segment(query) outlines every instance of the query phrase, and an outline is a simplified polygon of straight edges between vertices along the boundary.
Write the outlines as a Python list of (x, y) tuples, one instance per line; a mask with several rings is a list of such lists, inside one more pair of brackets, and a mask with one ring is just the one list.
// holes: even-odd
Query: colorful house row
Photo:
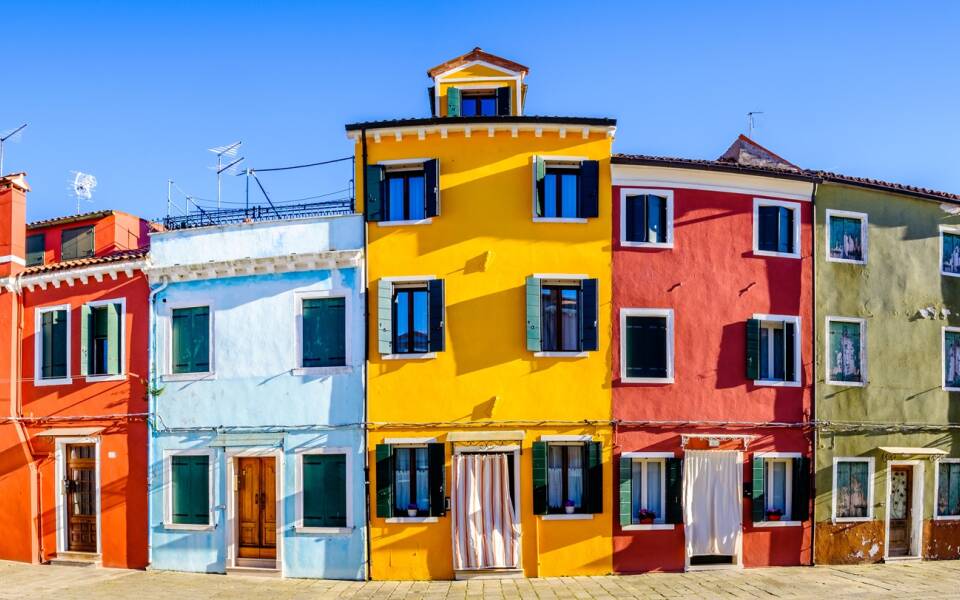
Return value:
[(25, 224), (27, 184), (21, 173), (0, 180), (0, 367), (0, 499), (0, 559), (125, 567), (347, 579), (421, 579), (579, 575), (960, 557), (960, 448), (954, 448), (953, 394), (960, 391), (960, 332), (954, 286), (960, 273), (960, 195), (802, 169), (741, 135), (717, 161), (613, 154), (614, 119), (526, 115), (527, 67), (476, 49), (428, 71), (431, 117), (352, 123), (345, 128), (356, 147), (356, 205), (314, 204), (289, 218), (276, 209), (250, 216), (227, 211), (152, 223), (114, 210)]

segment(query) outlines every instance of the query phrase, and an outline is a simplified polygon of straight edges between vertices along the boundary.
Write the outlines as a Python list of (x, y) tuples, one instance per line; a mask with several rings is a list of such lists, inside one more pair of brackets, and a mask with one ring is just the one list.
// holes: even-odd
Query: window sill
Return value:
[(391, 517), (384, 520), (386, 523), (397, 524), (403, 524), (438, 523), (439, 521), (439, 517)]
[(534, 223), (565, 223), (584, 224), (589, 222), (589, 219), (585, 218), (578, 218), (534, 217), (533, 220)]
[(655, 524), (634, 524), (621, 526), (622, 531), (640, 531), (663, 530), (675, 530), (675, 524), (653, 523)]
[(620, 382), (627, 384), (672, 384), (676, 382), (673, 377), (663, 378), (626, 377), (621, 377)]
[(865, 522), (869, 522), (874, 520), (872, 516), (867, 517), (833, 517), (833, 523), (850, 523)]
[(120, 374), (118, 375), (89, 375), (84, 377), (85, 382), (92, 383), (97, 382), (120, 381), (128, 379), (126, 374)]
[(946, 515), (942, 516), (935, 516), (932, 518), (936, 521), (960, 521), (960, 515)]
[(73, 382), (71, 377), (66, 378), (48, 379), (43, 379), (39, 378), (35, 379), (33, 383), (34, 387), (52, 386), (63, 385), (69, 385)]
[(185, 531), (195, 531), (199, 532), (208, 531), (212, 531), (215, 529), (215, 525), (206, 525), (184, 524), (164, 523), (164, 530)]
[(547, 351), (543, 351), (539, 352), (535, 352), (534, 356), (538, 358), (579, 358), (586, 357), (590, 354), (587, 351), (579, 352)]
[(327, 376), (339, 374), (348, 373), (353, 370), (353, 366), (342, 366), (318, 367), (302, 367), (293, 369), (289, 372), (293, 376)]
[(432, 218), (425, 218), (427, 219), (415, 220), (391, 221), (381, 221), (377, 222), (378, 227), (408, 226), (409, 225), (427, 225), (432, 223)]
[(594, 515), (589, 513), (576, 513), (572, 514), (555, 514), (541, 515), (541, 519), (545, 521), (564, 521), (587, 520), (593, 520)]
[(753, 527), (758, 528), (766, 528), (789, 527), (798, 527), (802, 526), (803, 522), (801, 521), (764, 521), (760, 522), (753, 522)]
[(799, 253), (785, 253), (770, 251), (766, 251), (754, 249), (753, 252), (754, 255), (760, 257), (768, 257), (783, 258), (800, 259), (801, 257)]
[(673, 242), (664, 242), (662, 243), (658, 242), (654, 243), (650, 242), (640, 242), (621, 240), (620, 242), (620, 246), (626, 248), (639, 248), (662, 249), (673, 249), (674, 245)]
[(386, 360), (425, 360), (437, 358), (437, 352), (429, 352), (427, 353), (394, 354), (381, 355), (381, 359)]
[(941, 270), (941, 274), (942, 276), (953, 277), (960, 277), (960, 273), (954, 273), (946, 272)]
[(214, 372), (205, 372), (203, 373), (190, 373), (168, 374), (163, 375), (161, 378), (163, 382), (181, 382), (207, 380), (215, 380), (216, 376)]
[(790, 381), (766, 380), (754, 380), (753, 382), (755, 386), (762, 387), (801, 387), (800, 382)]
[(943, 387), (943, 390), (949, 392), (960, 392), (960, 387)]
[(844, 259), (827, 257), (826, 262), (845, 264), (859, 265), (861, 266), (866, 265), (866, 261), (862, 260)]
[(354, 529), (353, 527), (295, 527), (295, 533), (306, 535), (348, 535), (353, 533)]
[(837, 381), (827, 380), (826, 383), (828, 385), (840, 387), (865, 387), (866, 383), (862, 382), (849, 381)]

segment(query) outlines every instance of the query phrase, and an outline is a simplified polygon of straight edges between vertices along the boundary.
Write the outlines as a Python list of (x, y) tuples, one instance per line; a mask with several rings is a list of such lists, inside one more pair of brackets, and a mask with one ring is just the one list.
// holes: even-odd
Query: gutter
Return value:
[[(817, 385), (817, 341), (816, 337), (817, 315), (816, 279), (817, 275), (817, 261), (816, 257), (817, 249), (816, 229), (817, 223), (817, 213), (816, 198), (819, 180), (814, 180), (811, 195), (811, 219), (812, 237), (811, 288), (812, 303), (811, 312), (811, 340), (813, 347), (813, 361), (811, 367), (811, 413), (809, 417), (814, 424), (817, 422), (817, 399), (816, 395)], [(808, 488), (811, 492), (808, 502), (812, 502), (813, 506), (809, 511), (811, 526), (811, 547), (810, 566), (815, 565), (816, 507), (816, 478), (808, 472)], [(810, 451), (811, 473), (816, 474), (815, 456), (819, 441), (819, 428), (814, 425)]]
[(151, 530), (152, 532), (151, 522), (153, 517), (154, 499), (151, 492), (153, 483), (154, 471), (154, 446), (153, 439), (155, 432), (154, 424), (152, 419), (156, 414), (156, 398), (152, 392), (155, 388), (159, 370), (155, 364), (158, 353), (156, 347), (156, 313), (155, 306), (157, 295), (168, 287), (169, 283), (166, 277), (160, 277), (160, 285), (150, 290), (148, 305), (149, 332), (148, 361), (149, 368), (147, 393), (148, 405), (146, 424), (148, 429), (147, 450), (147, 497), (148, 501), (147, 522), (147, 529), (148, 533), (147, 546), (148, 553), (147, 562), (148, 566), (152, 564), (152, 554), (153, 548)]
[(370, 307), (370, 286), (367, 254), (368, 250), (368, 224), (365, 217), (365, 197), (367, 189), (367, 176), (368, 154), (366, 134), (366, 127), (361, 127), (360, 132), (362, 154), (361, 175), (364, 202), (363, 227), (363, 256), (361, 260), (365, 290), (364, 297), (364, 355), (363, 378), (363, 421), (362, 436), (364, 464), (365, 508), (365, 533), (364, 580), (370, 580), (370, 558), (372, 550), (370, 536), (371, 511), (370, 494), (370, 476), (368, 428), (368, 387), (369, 381), (368, 368), (370, 353), (369, 331)]

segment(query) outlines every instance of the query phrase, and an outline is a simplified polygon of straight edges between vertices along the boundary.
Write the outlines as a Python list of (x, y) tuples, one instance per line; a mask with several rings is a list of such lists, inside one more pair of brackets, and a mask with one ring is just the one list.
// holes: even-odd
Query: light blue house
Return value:
[(177, 229), (153, 234), (149, 270), (152, 309), (151, 338), (150, 550), (152, 568), (215, 573), (247, 572), (253, 568), (290, 577), (364, 579), (366, 572), (364, 397), (364, 324), (363, 221), (357, 214), (330, 215), (326, 209), (313, 211), (314, 217), (209, 225), (186, 220), (172, 223)]

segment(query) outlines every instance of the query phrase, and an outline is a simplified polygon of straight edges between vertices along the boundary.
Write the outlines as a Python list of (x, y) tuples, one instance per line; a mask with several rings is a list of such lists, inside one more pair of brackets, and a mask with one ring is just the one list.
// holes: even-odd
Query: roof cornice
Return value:
[(148, 264), (143, 270), (151, 280), (164, 279), (171, 282), (204, 280), (233, 277), (282, 273), (358, 267), (362, 265), (362, 250), (352, 249), (282, 255), (266, 257), (236, 259), (161, 266)]

